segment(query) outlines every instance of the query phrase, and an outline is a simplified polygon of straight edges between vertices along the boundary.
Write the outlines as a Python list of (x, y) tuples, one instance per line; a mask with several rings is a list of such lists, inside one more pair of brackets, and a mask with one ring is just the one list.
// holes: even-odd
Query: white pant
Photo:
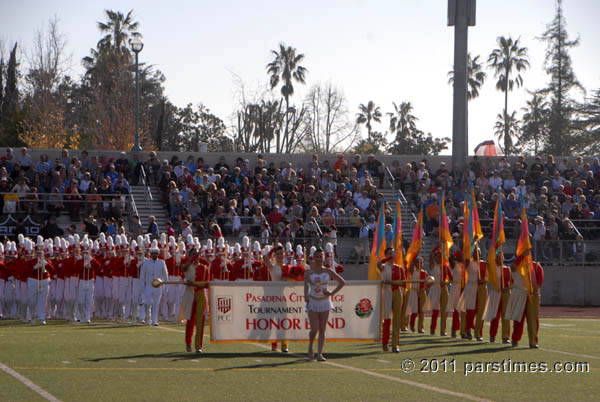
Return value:
[(95, 314), (96, 318), (104, 317), (104, 277), (98, 276), (95, 281), (95, 289), (94, 293), (95, 305)]
[[(170, 317), (178, 317), (179, 312), (182, 298), (185, 290), (185, 285), (168, 285), (169, 290), (168, 294), (169, 314)], [(177, 276), (170, 276), (168, 281), (177, 281), (182, 279)]]
[(37, 316), (40, 321), (45, 321), (46, 315), (46, 306), (49, 290), (49, 279), (40, 280), (29, 278), (27, 285), (28, 292), (29, 308), (32, 320), (33, 320), (35, 311), (37, 311)]
[(143, 302), (144, 290), (142, 280), (138, 278), (132, 278), (131, 293), (132, 318), (134, 321), (139, 318), (140, 320), (144, 320), (144, 309), (140, 309), (140, 305), (144, 303)]
[(78, 290), (78, 303), (79, 313), (82, 321), (90, 321), (91, 317), (91, 313), (92, 305), (94, 290), (94, 280), (80, 280)]
[(155, 288), (149, 285), (145, 290), (144, 299), (145, 311), (146, 315), (146, 319), (149, 319), (150, 310), (152, 307), (152, 324), (158, 324), (158, 314), (159, 306), (161, 298), (161, 288)]
[(8, 315), (5, 311), (5, 281), (4, 279), (0, 279), (0, 317), (5, 316), (3, 315)]
[(12, 318), (16, 318), (16, 313), (15, 284), (14, 280), (12, 281), (6, 281), (4, 285), (4, 315)]

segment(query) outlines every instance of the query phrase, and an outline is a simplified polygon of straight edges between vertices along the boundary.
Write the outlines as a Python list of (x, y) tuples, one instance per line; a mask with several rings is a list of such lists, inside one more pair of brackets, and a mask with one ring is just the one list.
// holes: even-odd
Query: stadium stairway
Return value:
[(144, 231), (147, 229), (149, 222), (148, 220), (150, 216), (154, 216), (160, 233), (166, 231), (169, 218), (167, 210), (163, 206), (160, 200), (159, 190), (157, 186), (147, 186), (140, 185), (136, 186), (131, 186), (131, 194)]

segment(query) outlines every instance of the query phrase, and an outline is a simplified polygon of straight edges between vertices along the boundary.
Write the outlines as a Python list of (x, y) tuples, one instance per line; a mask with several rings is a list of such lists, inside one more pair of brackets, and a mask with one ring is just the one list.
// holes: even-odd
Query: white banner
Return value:
[[(210, 282), (211, 334), (211, 342), (216, 343), (220, 342), (286, 340), (308, 340), (309, 323), (305, 305), (303, 282), (217, 282)], [(379, 281), (346, 281), (346, 286), (332, 298), (333, 307), (329, 316), (327, 331), (327, 340), (380, 340), (380, 305), (381, 293)]]

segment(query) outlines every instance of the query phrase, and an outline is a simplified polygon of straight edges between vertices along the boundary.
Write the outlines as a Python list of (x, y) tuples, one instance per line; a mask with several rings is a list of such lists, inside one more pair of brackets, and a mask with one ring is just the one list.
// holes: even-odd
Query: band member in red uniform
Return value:
[[(182, 256), (185, 252), (185, 246), (182, 242), (183, 248), (179, 247), (174, 236), (169, 237), (168, 250), (168, 256), (166, 263), (170, 281), (179, 281), (183, 279), (183, 273), (181, 269), (181, 260)], [(168, 287), (167, 300), (167, 311), (168, 319), (175, 322), (179, 312), (182, 295), (185, 289), (185, 285), (171, 285)]]
[(499, 289), (497, 290), (492, 286), (489, 291), (488, 300), (484, 317), (484, 321), (490, 321), (490, 342), (494, 344), (498, 330), (500, 321), (502, 319), (502, 343), (506, 344), (510, 343), (510, 321), (504, 318), (510, 295), (511, 272), (509, 267), (504, 265), (504, 256), (500, 250), (496, 257), (496, 278)]
[(208, 262), (205, 258), (200, 257), (196, 248), (191, 248), (188, 252), (187, 256), (182, 264), (182, 269), (184, 273), (185, 279), (188, 284), (184, 292), (183, 300), (180, 312), (180, 318), (186, 319), (185, 339), (186, 349), (189, 353), (193, 350), (191, 345), (194, 328), (196, 326), (195, 346), (196, 353), (202, 353), (206, 307), (207, 301), (205, 289), (208, 287), (208, 284), (196, 286), (192, 286), (193, 282), (207, 282), (211, 280), (211, 275)]
[[(282, 245), (278, 244), (264, 256), (264, 263), (268, 269), (270, 281), (281, 281), (283, 272), (291, 269), (290, 264), (285, 264), (284, 259), (284, 249)], [(284, 353), (288, 353), (288, 342), (284, 340), (282, 342), (282, 347), (281, 351)], [(276, 351), (278, 346), (278, 342), (272, 342), (272, 351)]]
[(90, 240), (85, 237), (82, 242), (82, 258), (76, 261), (74, 268), (78, 273), (79, 284), (78, 289), (78, 300), (79, 316), (81, 317), (81, 321), (90, 324), (91, 322), (91, 316), (94, 287), (95, 271), (101, 267), (96, 260), (91, 256), (91, 248), (92, 244)]
[[(31, 316), (31, 322), (34, 323), (34, 315), (37, 311), (37, 317), (41, 324), (45, 325), (47, 302), (51, 275), (55, 271), (50, 261), (46, 260), (44, 253), (44, 245), (42, 237), (38, 236), (34, 259), (30, 260), (28, 266), (28, 292), (29, 308)], [(32, 245), (32, 242), (28, 244)]]
[(140, 278), (141, 271), (141, 267), (145, 259), (143, 244), (143, 239), (140, 235), (138, 238), (141, 243), (139, 243), (135, 240), (132, 240), (130, 246), (131, 250), (134, 254), (134, 256), (129, 263), (128, 272), (132, 282), (131, 289), (132, 287), (131, 296), (131, 315), (132, 323), (136, 324), (138, 319), (144, 324), (145, 312), (143, 305), (143, 296), (144, 286), (141, 276)]
[(395, 256), (395, 252), (393, 248), (387, 248), (385, 251), (385, 258), (377, 263), (380, 271), (380, 278), (383, 282), (383, 316), (382, 349), (387, 352), (390, 335), (390, 325), (392, 328), (392, 350), (395, 354), (399, 352), (399, 340), (402, 308), (404, 292), (404, 285), (392, 284), (392, 281), (406, 280), (404, 268), (394, 264)]
[(228, 260), (228, 250), (223, 237), (219, 237), (217, 241), (215, 256), (210, 265), (211, 276), (214, 280), (229, 281), (231, 266)]

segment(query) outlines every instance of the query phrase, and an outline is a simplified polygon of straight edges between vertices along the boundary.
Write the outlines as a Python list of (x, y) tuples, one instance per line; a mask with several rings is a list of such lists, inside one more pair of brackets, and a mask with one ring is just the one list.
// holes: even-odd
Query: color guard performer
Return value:
[(399, 340), (401, 321), (401, 316), (404, 292), (404, 285), (392, 284), (392, 281), (406, 280), (404, 268), (394, 264), (396, 251), (392, 248), (385, 249), (385, 258), (377, 263), (380, 273), (380, 279), (383, 283), (383, 316), (382, 349), (387, 353), (390, 334), (390, 325), (392, 328), (392, 352), (399, 353)]
[(506, 344), (510, 343), (510, 321), (505, 319), (506, 311), (510, 295), (511, 272), (510, 267), (504, 265), (504, 255), (500, 249), (496, 257), (496, 276), (499, 289), (497, 290), (492, 286), (490, 287), (486, 309), (484, 316), (484, 321), (490, 321), (490, 342), (494, 343), (497, 335), (500, 319), (502, 322), (502, 343)]
[(426, 288), (425, 281), (427, 277), (427, 273), (423, 269), (423, 258), (418, 255), (412, 263), (411, 276), (411, 280), (421, 280), (424, 282), (411, 283), (407, 301), (408, 306), (407, 307), (406, 313), (410, 318), (410, 327), (412, 332), (415, 332), (415, 324), (418, 315), (418, 333), (424, 334), (424, 306), (426, 302)]
[(449, 296), (447, 284), (452, 280), (452, 274), (448, 265), (442, 266), (442, 256), (438, 245), (432, 252), (430, 259), (430, 275), (434, 277), (434, 282), (429, 290), (425, 310), (432, 311), (430, 330), (430, 334), (434, 336), (437, 326), (437, 321), (441, 311), (440, 336), (446, 336), (447, 306)]
[[(447, 310), (448, 313), (452, 313), (452, 324), (451, 335), (454, 339), (457, 335), (457, 332), (461, 332), (461, 320), (465, 322), (466, 313), (461, 313), (460, 301), (465, 283), (465, 276), (464, 265), (462, 261), (461, 251), (456, 251), (450, 258), (452, 284), (448, 299)], [(461, 335), (465, 335), (463, 332)]]

